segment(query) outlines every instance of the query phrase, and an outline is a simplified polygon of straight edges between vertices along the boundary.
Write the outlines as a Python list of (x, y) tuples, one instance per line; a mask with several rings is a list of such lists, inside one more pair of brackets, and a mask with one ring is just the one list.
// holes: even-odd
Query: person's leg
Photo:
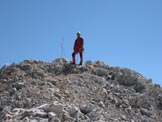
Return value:
[(75, 54), (76, 56), (75, 50), (72, 54), (72, 63), (75, 64)]
[(76, 63), (75, 59), (75, 55), (78, 54), (78, 51), (74, 51), (72, 54), (72, 63), (75, 64)]
[(83, 54), (84, 53), (80, 52), (80, 65), (82, 65), (83, 59)]

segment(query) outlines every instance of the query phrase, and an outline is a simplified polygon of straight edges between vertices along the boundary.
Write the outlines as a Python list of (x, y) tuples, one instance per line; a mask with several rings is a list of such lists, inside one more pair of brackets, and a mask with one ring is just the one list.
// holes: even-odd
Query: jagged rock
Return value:
[(24, 82), (22, 81), (20, 81), (15, 83), (14, 82), (13, 87), (17, 89), (15, 90), (19, 90), (23, 88), (21, 87), (24, 87)]
[(103, 76), (107, 76), (108, 75), (108, 71), (104, 69), (100, 68), (95, 68), (94, 74), (95, 74), (102, 77)]
[(93, 111), (93, 109), (94, 109), (92, 105), (83, 105), (80, 107), (80, 111), (85, 114), (87, 114)]
[(64, 58), (58, 58), (53, 62), (56, 63), (60, 63), (58, 64), (63, 63), (69, 62), (68, 61), (68, 60)]
[(148, 110), (144, 108), (141, 108), (140, 110), (142, 115), (145, 115), (149, 117), (152, 115), (152, 114), (153, 113)]
[(55, 102), (51, 104), (47, 110), (49, 112), (62, 113), (63, 113), (64, 107), (63, 105), (56, 102)]
[(79, 119), (78, 112), (73, 114), (73, 116), (70, 116), (68, 112), (65, 111), (63, 115), (63, 121), (67, 122), (71, 121), (69, 122), (75, 122), (76, 119), (78, 122)]
[(88, 115), (88, 117), (91, 119), (89, 120), (95, 121), (99, 121), (101, 117), (101, 116), (100, 112), (96, 111), (92, 111), (94, 112), (90, 112)]
[(75, 118), (77, 118), (77, 114), (79, 114), (79, 110), (76, 106), (72, 105), (74, 106), (68, 106), (67, 105), (66, 110), (69, 114), (71, 116)]
[(85, 65), (93, 65), (92, 61), (86, 61)]
[(99, 61), (99, 60), (95, 62), (94, 65), (96, 65), (100, 67), (104, 67), (105, 65), (103, 61)]
[(0, 70), (0, 122), (161, 122), (162, 114), (162, 90), (161, 86), (152, 84), (151, 80), (147, 79), (140, 74), (130, 69), (117, 67), (110, 67), (101, 61), (94, 62), (88, 61), (83, 66), (73, 65), (65, 59), (59, 58), (52, 62), (44, 62), (36, 60), (26, 60), (18, 64), (14, 63), (10, 65), (2, 67)]

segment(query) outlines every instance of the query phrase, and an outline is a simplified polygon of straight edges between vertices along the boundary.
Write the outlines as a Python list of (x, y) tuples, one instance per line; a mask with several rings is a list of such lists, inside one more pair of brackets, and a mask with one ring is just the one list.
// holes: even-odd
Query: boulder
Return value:
[(54, 103), (50, 104), (49, 108), (46, 110), (49, 112), (62, 113), (63, 113), (64, 107), (62, 104), (56, 102), (52, 102)]

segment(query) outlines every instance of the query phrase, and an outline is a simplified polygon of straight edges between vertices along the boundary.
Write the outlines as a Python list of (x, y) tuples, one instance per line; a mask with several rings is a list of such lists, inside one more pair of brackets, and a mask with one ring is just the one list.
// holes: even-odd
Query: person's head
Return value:
[(81, 35), (81, 33), (79, 32), (77, 32), (77, 37), (80, 37)]

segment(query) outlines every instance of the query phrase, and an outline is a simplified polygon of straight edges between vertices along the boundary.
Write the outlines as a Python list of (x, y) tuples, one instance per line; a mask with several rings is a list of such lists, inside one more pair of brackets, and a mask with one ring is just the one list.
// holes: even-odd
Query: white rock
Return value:
[(41, 109), (45, 111), (47, 111), (47, 109), (48, 109), (50, 105), (48, 104), (44, 104), (42, 105), (37, 107), (37, 109)]
[(43, 119), (38, 122), (49, 122), (48, 119)]
[(56, 118), (56, 114), (52, 112), (49, 112), (48, 114), (48, 118), (51, 119)]

